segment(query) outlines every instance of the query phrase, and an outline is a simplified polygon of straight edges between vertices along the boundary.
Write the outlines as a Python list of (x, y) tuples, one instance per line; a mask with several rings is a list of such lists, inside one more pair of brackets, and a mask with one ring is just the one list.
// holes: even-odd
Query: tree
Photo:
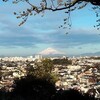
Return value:
[(42, 62), (35, 62), (35, 66), (28, 66), (27, 73), (27, 75), (31, 75), (37, 78), (41, 79), (45, 79), (53, 83), (55, 83), (57, 80), (58, 79), (56, 75), (52, 73), (53, 67), (54, 67), (53, 62), (49, 59), (44, 59), (46, 60), (42, 60)]
[[(26, 2), (29, 6), (30, 4), (30, 8), (27, 8), (26, 11), (23, 11), (19, 13), (14, 12), (14, 14), (18, 17), (16, 18), (21, 18), (23, 19), (21, 23), (20, 22), (19, 26), (26, 22), (28, 17), (29, 16), (33, 15), (34, 13), (34, 15), (42, 13), (44, 14), (44, 12), (48, 10), (49, 11), (54, 11), (52, 12), (58, 11), (65, 10), (65, 14), (66, 12), (68, 16), (66, 16), (68, 17), (64, 19), (64, 24), (67, 24), (69, 27), (70, 29), (71, 25), (71, 24), (69, 20), (70, 20), (70, 12), (75, 10), (76, 9), (81, 9), (83, 8), (90, 3), (93, 5), (92, 9), (94, 10), (96, 14), (97, 20), (96, 19), (97, 25), (93, 27), (96, 27), (98, 30), (100, 27), (100, 20), (99, 15), (100, 17), (99, 13), (100, 15), (100, 1), (98, 0), (38, 0), (36, 5), (35, 1), (36, 2), (37, 1), (32, 0), (34, 1), (30, 0), (12, 0), (14, 4), (16, 4), (20, 2)], [(1, 0), (5, 2), (8, 1), (10, 0), (8, 0)], [(63, 27), (64, 28), (62, 24), (60, 27)]]
[(72, 61), (67, 59), (66, 57), (66, 59), (64, 58), (62, 59), (55, 59), (53, 60), (53, 64), (58, 65), (67, 65), (72, 64)]
[(13, 90), (11, 92), (3, 90), (3, 89), (1, 90), (0, 88), (0, 100), (51, 100), (51, 99), (54, 95), (56, 92), (56, 90), (55, 85), (48, 81), (44, 79), (39, 79), (35, 77), (31, 76), (24, 76), (26, 77), (21, 77), (21, 79), (15, 79), (14, 81)]
[(25, 77), (24, 77), (19, 80), (20, 79), (16, 80), (15, 79), (15, 83), (14, 88), (12, 92), (12, 97), (15, 98), (17, 99), (15, 100), (20, 100), (21, 97), (21, 100), (50, 100), (52, 96), (56, 93), (56, 90), (55, 85), (48, 81), (44, 79), (39, 79), (30, 75), (29, 75)]

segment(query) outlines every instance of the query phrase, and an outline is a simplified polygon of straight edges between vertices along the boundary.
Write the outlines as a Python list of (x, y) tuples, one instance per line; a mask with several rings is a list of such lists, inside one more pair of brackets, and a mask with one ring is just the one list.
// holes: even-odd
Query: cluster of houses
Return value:
[[(72, 65), (64, 66), (60, 65), (56, 65), (54, 70), (53, 71), (59, 76), (59, 80), (56, 83), (56, 87), (59, 89), (65, 89), (63, 90), (70, 89), (76, 89), (82, 92), (82, 93), (86, 93), (89, 92), (91, 96), (92, 95), (95, 95), (96, 98), (100, 98), (100, 64), (100, 60), (92, 60), (94, 59), (90, 60), (88, 57), (88, 59), (86, 58), (82, 59), (84, 58), (71, 58), (72, 60)], [(99, 66), (97, 66), (98, 64)]]
[[(88, 57), (81, 57), (77, 58), (73, 57), (74, 58), (69, 58), (67, 59), (72, 60), (72, 64), (70, 65), (54, 65), (54, 69), (53, 69), (52, 73), (54, 73), (58, 76), (59, 80), (55, 83), (55, 85), (57, 88), (58, 89), (65, 89), (63, 90), (70, 89), (76, 89), (84, 93), (90, 92), (90, 95), (95, 95), (96, 98), (100, 98), (100, 59), (91, 59)], [(25, 58), (21, 57), (15, 57), (11, 58), (11, 57), (0, 58), (0, 89), (5, 88), (10, 91), (12, 90), (12, 86), (15, 78), (21, 78), (22, 76), (26, 76), (26, 70), (29, 65), (34, 66), (34, 62), (37, 58), (39, 62), (42, 58), (41, 56), (36, 56), (34, 59), (32, 56), (30, 57)], [(54, 58), (52, 59), (60, 59), (62, 58)]]

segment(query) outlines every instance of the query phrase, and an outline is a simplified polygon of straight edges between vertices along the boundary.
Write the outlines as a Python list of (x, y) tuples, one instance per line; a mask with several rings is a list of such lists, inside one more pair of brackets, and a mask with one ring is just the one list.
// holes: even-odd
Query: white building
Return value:
[(37, 54), (36, 56), (35, 54), (35, 59), (42, 59), (43, 58), (41, 54)]

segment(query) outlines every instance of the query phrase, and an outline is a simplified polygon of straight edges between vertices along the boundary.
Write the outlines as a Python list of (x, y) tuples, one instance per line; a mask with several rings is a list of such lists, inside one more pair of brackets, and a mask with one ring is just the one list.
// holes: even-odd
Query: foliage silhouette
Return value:
[(84, 95), (76, 90), (61, 90), (57, 91), (54, 85), (55, 84), (53, 84), (48, 81), (44, 79), (38, 79), (32, 76), (28, 76), (24, 77), (19, 80), (15, 80), (15, 85), (13, 86), (14, 88), (12, 92), (10, 92), (0, 91), (0, 100), (72, 100), (76, 99), (77, 100), (95, 100), (97, 99), (93, 99), (95, 98), (88, 95), (89, 94), (84, 94)]
[(83, 94), (79, 92), (78, 91), (78, 90), (71, 89), (69, 90), (64, 90), (66, 91), (62, 90), (58, 91), (58, 93), (56, 93), (55, 98), (54, 96), (53, 100), (75, 100), (73, 99), (78, 100), (95, 100), (95, 98), (90, 96), (87, 94)]
[(55, 85), (51, 83), (44, 79), (38, 79), (32, 76), (25, 76), (27, 77), (23, 78), (19, 81), (20, 80), (15, 80), (15, 84), (16, 84), (14, 89), (12, 93), (14, 98), (16, 95), (16, 98), (19, 94), (19, 96), (22, 95), (20, 96), (26, 100), (31, 100), (31, 98), (34, 98), (34, 100), (41, 100), (39, 99), (44, 100), (49, 100), (52, 96), (53, 95), (55, 94), (56, 90), (55, 86), (53, 86)]
[(53, 64), (62, 65), (67, 65), (72, 64), (72, 61), (67, 59), (68, 58), (64, 59), (66, 58), (62, 59), (55, 59), (53, 60)]

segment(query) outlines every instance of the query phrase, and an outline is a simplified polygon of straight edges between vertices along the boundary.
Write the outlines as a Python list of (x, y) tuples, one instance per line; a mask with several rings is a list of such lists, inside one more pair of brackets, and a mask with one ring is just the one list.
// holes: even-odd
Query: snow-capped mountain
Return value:
[(39, 54), (44, 55), (56, 55), (59, 54), (57, 55), (61, 54), (65, 54), (52, 48), (48, 48), (44, 50), (39, 53)]

